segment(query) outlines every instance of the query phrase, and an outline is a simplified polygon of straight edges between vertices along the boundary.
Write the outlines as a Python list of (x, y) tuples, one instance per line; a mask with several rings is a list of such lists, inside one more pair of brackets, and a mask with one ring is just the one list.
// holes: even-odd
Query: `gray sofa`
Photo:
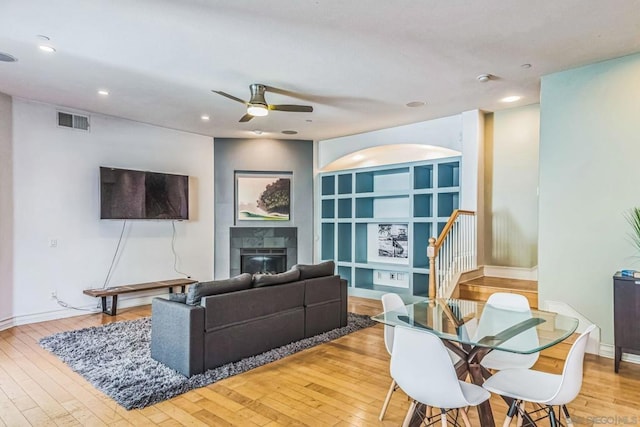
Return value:
[(288, 272), (277, 275), (241, 275), (231, 279), (191, 285), (189, 292), (182, 301), (172, 301), (154, 297), (152, 304), (151, 357), (188, 377), (192, 375), (308, 337), (347, 325), (347, 283), (335, 274), (333, 261), (316, 265), (298, 265)]

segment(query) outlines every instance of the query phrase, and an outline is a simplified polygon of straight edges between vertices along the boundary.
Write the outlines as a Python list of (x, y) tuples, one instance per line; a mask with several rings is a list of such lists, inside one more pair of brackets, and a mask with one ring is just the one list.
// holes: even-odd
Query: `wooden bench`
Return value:
[[(118, 295), (123, 294), (142, 291), (167, 288), (169, 289), (169, 293), (173, 293), (173, 288), (177, 286), (181, 286), (181, 292), (185, 292), (185, 286), (198, 282), (196, 280), (188, 279), (172, 279), (174, 280), (158, 281), (145, 283), (117, 286), (108, 288), (88, 289), (83, 291), (84, 294), (95, 297), (101, 297), (101, 302), (102, 312), (114, 316), (116, 315), (117, 307), (117, 301)], [(107, 297), (111, 297), (111, 306), (110, 310), (107, 309)]]

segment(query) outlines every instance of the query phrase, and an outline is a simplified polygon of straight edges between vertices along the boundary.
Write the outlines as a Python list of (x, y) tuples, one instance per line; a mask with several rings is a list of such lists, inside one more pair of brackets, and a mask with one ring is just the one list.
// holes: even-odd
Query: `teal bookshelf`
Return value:
[(391, 292), (415, 296), (426, 296), (428, 291), (429, 273), (429, 262), (426, 255), (429, 237), (437, 237), (453, 210), (460, 208), (460, 156), (451, 158), (323, 173), (320, 177), (320, 252), (322, 260), (333, 260), (338, 264), (337, 273), (348, 281), (351, 294), (369, 297), (379, 297), (382, 293)]

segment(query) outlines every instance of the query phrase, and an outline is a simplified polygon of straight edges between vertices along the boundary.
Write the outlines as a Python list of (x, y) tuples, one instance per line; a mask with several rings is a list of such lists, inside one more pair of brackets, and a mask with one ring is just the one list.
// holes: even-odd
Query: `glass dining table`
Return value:
[[(451, 298), (445, 299), (422, 300), (372, 317), (373, 320), (392, 326), (401, 326), (426, 330), (441, 338), (446, 347), (461, 358), (455, 366), (459, 378), (463, 380), (469, 376), (472, 383), (480, 385), (493, 374), (480, 363), (488, 353), (497, 350), (510, 353), (533, 354), (561, 342), (574, 333), (578, 325), (578, 319), (551, 312), (533, 309), (525, 310), (489, 305), (483, 302)], [(489, 400), (478, 406), (478, 412), (481, 426), (495, 426)]]

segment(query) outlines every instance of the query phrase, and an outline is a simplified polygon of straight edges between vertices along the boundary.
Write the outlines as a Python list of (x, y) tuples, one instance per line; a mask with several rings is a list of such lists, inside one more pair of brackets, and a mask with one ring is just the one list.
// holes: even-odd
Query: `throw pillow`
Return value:
[(185, 293), (170, 293), (169, 296), (169, 300), (172, 301), (182, 303), (186, 303), (187, 298), (187, 294)]
[(252, 285), (252, 275), (248, 273), (244, 273), (229, 279), (211, 281), (209, 282), (202, 282), (190, 285), (187, 295), (186, 304), (191, 305), (196, 305), (200, 304), (202, 298), (208, 296), (250, 289)]
[(282, 273), (274, 274), (254, 274), (253, 279), (253, 287), (259, 287), (268, 286), (287, 283), (293, 282), (299, 280), (300, 274), (300, 270), (292, 270), (287, 271)]
[(297, 264), (292, 268), (295, 269), (300, 270), (300, 280), (304, 280), (319, 277), (327, 276), (331, 276), (335, 274), (335, 263), (332, 261), (326, 261), (321, 263), (312, 265)]

